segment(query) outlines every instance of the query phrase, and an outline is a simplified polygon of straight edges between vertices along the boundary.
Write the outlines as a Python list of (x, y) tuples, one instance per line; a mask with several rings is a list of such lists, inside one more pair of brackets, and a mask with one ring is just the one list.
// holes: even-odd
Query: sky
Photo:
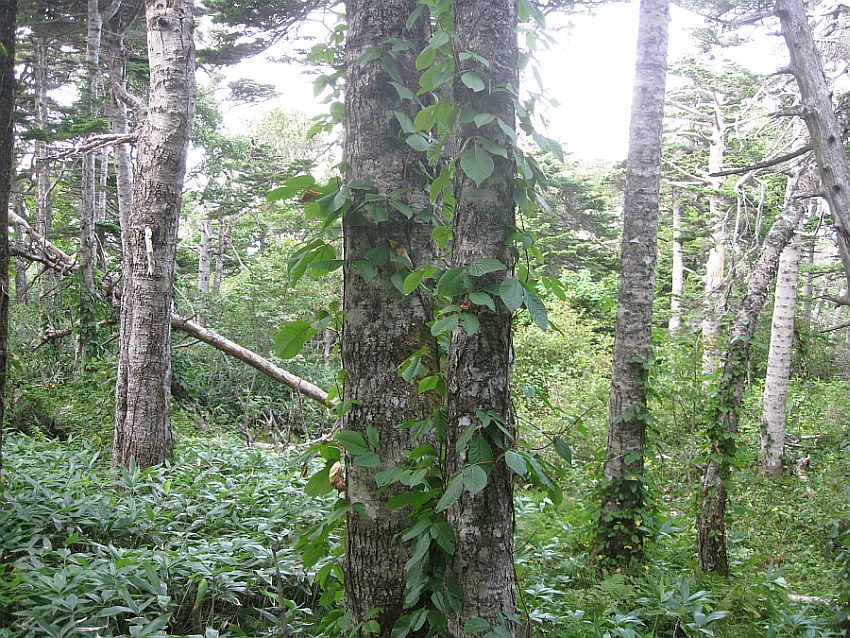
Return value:
[[(566, 151), (576, 159), (587, 161), (617, 161), (625, 159), (627, 153), (629, 120), (637, 38), (638, 3), (612, 3), (597, 9), (594, 15), (570, 16), (571, 27), (563, 28), (565, 24), (550, 20), (555, 41), (549, 50), (537, 52), (545, 93), (558, 104), (546, 113), (549, 136), (561, 141)], [(324, 106), (313, 97), (311, 77), (304, 74), (303, 67), (270, 62), (266, 59), (254, 58), (228, 71), (228, 79), (243, 77), (275, 84), (281, 93), (280, 97), (264, 104), (233, 108), (227, 111), (226, 122), (232, 133), (245, 133), (252, 120), (258, 119), (264, 111), (276, 106), (313, 115), (322, 112)], [(756, 72), (769, 73), (786, 64), (780, 43), (759, 38), (757, 43), (739, 48), (733, 55)], [(700, 17), (674, 6), (672, 10), (669, 59), (674, 60), (692, 51), (689, 30), (704, 24)], [(318, 36), (322, 30), (314, 26)]]

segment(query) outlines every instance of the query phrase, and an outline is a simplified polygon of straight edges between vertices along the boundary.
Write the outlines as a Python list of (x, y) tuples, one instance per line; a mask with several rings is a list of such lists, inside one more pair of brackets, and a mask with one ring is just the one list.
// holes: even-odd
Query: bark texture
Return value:
[[(481, 617), (497, 625), (503, 617), (514, 613), (516, 605), (516, 581), (513, 560), (514, 517), (513, 512), (513, 480), (501, 448), (514, 444), (493, 425), (481, 431), (492, 447), (493, 461), (489, 468), (486, 488), (474, 495), (465, 490), (457, 503), (448, 510), (448, 519), (456, 531), (456, 547), (453, 570), (460, 591), (461, 605), (459, 613), (449, 618), (449, 631), (452, 636), (464, 636), (463, 626), (472, 617)], [(447, 469), (450, 476), (458, 472), (469, 462), (467, 450), (457, 450), (457, 441), (469, 425), (480, 424), (479, 411), (494, 413), (512, 435), (515, 430), (510, 393), (512, 359), (511, 312), (498, 300), (495, 313), (478, 306), (469, 307), (478, 317), (481, 329), (472, 336), (461, 327), (452, 334), (447, 365), (447, 405), (449, 429)], [(492, 114), (513, 127), (516, 119), (513, 93), (518, 86), (517, 9), (513, 0), (466, 0), (454, 2), (454, 18), (459, 50), (471, 52), (489, 61), (489, 69), (471, 60), (461, 66), (480, 73), (488, 87), (476, 93), (459, 81), (455, 81), (455, 98), (459, 109)], [(515, 221), (513, 196), (515, 169), (514, 160), (495, 156), (493, 174), (478, 187), (465, 173), (458, 172), (452, 265), (461, 268), (480, 258), (496, 258), (508, 268), (477, 279), (478, 288), (494, 285), (511, 276), (514, 260), (508, 238)], [(512, 143), (493, 122), (477, 130), (473, 123), (462, 126), (460, 140), (470, 140), (479, 134), (508, 149)]]
[(658, 226), (662, 123), (664, 118), (669, 12), (669, 0), (641, 0), (636, 63), (624, 205), (624, 216), (617, 318), (614, 346), (606, 460), (604, 468), (605, 481), (597, 540), (598, 557), (620, 565), (643, 556), (643, 535), (641, 531), (645, 495), (643, 479), (646, 428), (648, 364), (651, 354), (652, 311), (656, 276), (655, 269)]
[(674, 333), (681, 327), (681, 301), (684, 285), (684, 269), (683, 248), (681, 236), (682, 220), (681, 222), (682, 206), (679, 190), (674, 190), (672, 197), (672, 229), (673, 233), (671, 287), (671, 314), (668, 325), (668, 331)]
[(740, 409), (742, 401), (751, 343), (761, 311), (769, 294), (770, 287), (777, 272), (780, 255), (793, 236), (806, 210), (806, 206), (792, 196), (796, 184), (789, 180), (783, 214), (775, 222), (766, 236), (733, 324), (731, 336), (727, 346), (720, 378), (715, 382), (714, 403), (710, 419), (711, 455), (701, 480), (696, 527), (700, 570), (725, 576), (729, 573), (725, 521), (727, 498), (727, 483), (734, 458)]
[(8, 205), (10, 196), (14, 159), (13, 150), (14, 136), (13, 121), (15, 106), (15, 37), (17, 14), (17, 0), (0, 0), (0, 81), (0, 471), (2, 471), (3, 426), (6, 402), (5, 392), (8, 351), (9, 269)]
[(211, 209), (208, 205), (204, 205), (204, 215), (200, 227), (199, 263), (198, 274), (198, 291), (203, 294), (209, 293), (210, 289), (211, 267), (213, 249)]
[[(38, 138), (34, 144), (35, 179), (36, 183), (36, 227), (43, 238), (50, 239), (52, 235), (53, 220), (51, 190), (51, 176), (50, 163), (46, 158), (48, 154), (48, 143)], [(48, 109), (47, 96), (49, 77), (47, 58), (47, 43), (45, 38), (34, 36), (32, 40), (34, 63), (34, 117), (36, 126), (45, 131), (48, 123)], [(47, 269), (39, 279), (39, 306), (44, 309), (52, 307), (55, 294), (56, 276), (53, 271)]]
[(784, 452), (787, 403), (793, 345), (795, 315), (801, 256), (801, 231), (798, 227), (792, 240), (781, 253), (776, 281), (769, 350), (763, 397), (763, 409), (760, 438), (761, 464), (767, 474), (780, 475), (782, 468), (782, 457)]
[(113, 463), (127, 464), (133, 457), (139, 466), (146, 467), (163, 461), (171, 448), (170, 417), (170, 321), (177, 235), (187, 151), (193, 116), (195, 95), (193, 25), (193, 0), (146, 0), (146, 13), (150, 67), (149, 116), (141, 127), (135, 171), (132, 207), (124, 234), (126, 251), (120, 327), (119, 365), (116, 393)]
[(382, 609), (376, 617), (382, 637), (389, 637), (395, 621), (404, 614), (405, 568), (409, 550), (395, 536), (410, 524), (405, 509), (389, 509), (387, 502), (393, 491), (378, 492), (373, 475), (379, 470), (400, 465), (410, 446), (409, 430), (397, 427), (402, 421), (426, 419), (436, 406), (434, 397), (420, 394), (397, 374), (400, 364), (417, 350), (434, 351), (433, 337), (425, 323), (433, 317), (429, 304), (418, 292), (404, 297), (390, 281), (398, 265), (390, 262), (376, 264), (376, 276), (367, 279), (356, 267), (374, 248), (405, 252), (414, 266), (432, 262), (430, 217), (420, 216), (431, 208), (425, 189), (426, 178), (401, 134), (393, 110), (416, 114), (413, 102), (400, 100), (381, 61), (361, 57), (371, 47), (389, 52), (393, 40), (409, 42), (411, 48), (392, 54), (402, 84), (414, 88), (419, 82), (414, 60), (425, 44), (425, 20), (419, 20), (415, 29), (408, 31), (404, 24), (416, 6), (415, 0), (348, 0), (345, 5), (349, 28), (346, 49), (348, 75), (345, 100), (346, 125), (345, 154), (348, 164), (346, 182), (369, 181), (375, 194), (398, 199), (415, 211), (410, 220), (387, 202), (382, 205), (389, 219), (376, 225), (356, 200), (344, 215), (344, 311), (341, 357), (346, 376), (344, 399), (355, 403), (343, 420), (343, 428), (366, 436), (367, 426), (376, 428), (380, 441), (380, 467), (365, 468), (349, 463), (347, 467), (347, 493), (350, 504), (361, 503), (366, 515), (351, 509), (347, 517), (345, 569), (347, 604), (357, 623), (376, 607)]
[(815, 44), (802, 0), (777, 0), (775, 10), (780, 19), (783, 35), (790, 54), (790, 67), (799, 89), (802, 102), (801, 113), (809, 132), (821, 179), (823, 194), (830, 206), (845, 269), (850, 276), (850, 252), (847, 248), (850, 244), (850, 169), (845, 152), (841, 127), (836, 119), (830, 90), (828, 86), (821, 59)]

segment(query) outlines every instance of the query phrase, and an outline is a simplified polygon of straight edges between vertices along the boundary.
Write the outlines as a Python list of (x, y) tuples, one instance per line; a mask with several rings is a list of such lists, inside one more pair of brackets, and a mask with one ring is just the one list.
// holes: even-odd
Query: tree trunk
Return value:
[(13, 120), (15, 107), (15, 38), (17, 14), (17, 0), (0, 0), (0, 472), (3, 464), (3, 423), (5, 414), (6, 398), (5, 393), (8, 350), (9, 267), (8, 208), (14, 164), (13, 144), (14, 140)]
[(809, 268), (806, 271), (804, 288), (803, 293), (803, 303), (801, 321), (803, 328), (807, 331), (811, 330), (812, 326), (812, 310), (814, 289), (813, 280), (813, 269), (815, 258), (815, 249), (816, 237), (814, 234), (805, 238), (805, 262)]
[(725, 522), (727, 495), (727, 483), (735, 457), (739, 415), (747, 372), (751, 340), (757, 325), (759, 315), (769, 294), (770, 286), (776, 274), (780, 255), (792, 237), (806, 211), (806, 206), (792, 196), (796, 185), (793, 180), (789, 180), (783, 213), (776, 221), (765, 239), (734, 322), (720, 377), (715, 383), (715, 407), (709, 419), (708, 429), (711, 447), (711, 454), (701, 481), (696, 525), (697, 533), (699, 566), (702, 571), (715, 573), (725, 576), (729, 574)]
[[(644, 458), (646, 433), (648, 368), (651, 355), (652, 311), (656, 277), (655, 269), (658, 223), (662, 126), (664, 115), (669, 14), (669, 0), (641, 0), (635, 83), (631, 114), (629, 153), (627, 164), (617, 319), (614, 345), (607, 447), (602, 494), (602, 505), (597, 534), (597, 557), (604, 563), (624, 565), (644, 557), (644, 535), (641, 521), (648, 519), (645, 510)], [(674, 205), (674, 220), (680, 215), (678, 200)]]
[(794, 333), (794, 325), (801, 254), (801, 231), (798, 227), (792, 240), (783, 251), (780, 258), (776, 280), (770, 342), (764, 389), (760, 443), (762, 467), (766, 473), (778, 476), (782, 470), (782, 459), (784, 451), (787, 404)]
[(149, 115), (140, 131), (134, 180), (133, 201), (126, 232), (126, 253), (120, 327), (120, 345), (116, 400), (113, 463), (127, 464), (133, 458), (140, 467), (161, 463), (171, 448), (170, 417), (170, 320), (178, 227), (187, 151), (193, 117), (195, 93), (193, 32), (193, 0), (146, 0), (146, 13), (150, 67)]
[[(708, 178), (708, 185), (711, 190), (709, 197), (709, 208), (712, 227), (711, 246), (706, 264), (705, 299), (702, 326), (703, 358), (703, 373), (710, 376), (716, 374), (720, 367), (721, 345), (721, 329), (723, 318), (726, 313), (726, 280), (725, 276), (727, 243), (726, 214), (723, 197), (719, 192), (723, 185), (724, 178)], [(717, 173), (722, 169), (726, 145), (726, 128), (723, 111), (723, 96), (715, 91), (712, 93), (714, 105), (714, 117), (711, 123), (711, 133), (709, 143), (709, 151), (708, 174)]]
[[(456, 504), (446, 511), (457, 538), (452, 571), (460, 591), (460, 611), (449, 618), (449, 633), (456, 638), (466, 635), (462, 628), (470, 618), (480, 617), (495, 625), (503, 623), (513, 632), (516, 624), (507, 620), (516, 609), (516, 580), (513, 561), (514, 516), (513, 507), (513, 475), (504, 461), (504, 451), (514, 444), (515, 423), (511, 405), (512, 335), (512, 312), (497, 299), (495, 312), (465, 301), (460, 304), (479, 319), (479, 330), (471, 335), (463, 326), (452, 333), (446, 368), (447, 385), (446, 400), (448, 419), (447, 476), (455, 475), (481, 460), (470, 457), (469, 448), (458, 449), (458, 442), (468, 427), (475, 427), (492, 454), (493, 462), (483, 464), (488, 471), (487, 485), (475, 495), (465, 489)], [(509, 89), (473, 91), (457, 78), (454, 89), (458, 110), (492, 114), (513, 128), (516, 118), (513, 91), (518, 85), (517, 6), (512, 0), (455, 0), (454, 21), (458, 50), (472, 53), (490, 62), (487, 68), (473, 58), (460, 65), (463, 71), (481, 74), (487, 86)], [(462, 268), (481, 258), (498, 259), (507, 268), (476, 279), (477, 287), (497, 286), (512, 276), (514, 261), (509, 236), (515, 223), (514, 197), (515, 162), (509, 150), (510, 159), (495, 155), (493, 174), (478, 186), (465, 172), (458, 171), (452, 266)], [(459, 140), (467, 142), (480, 135), (510, 150), (512, 142), (494, 122), (478, 128), (473, 124), (463, 124)], [(486, 427), (479, 415), (483, 412), (494, 416), (511, 436), (502, 433), (495, 422)]]
[[(51, 176), (50, 165), (46, 158), (48, 154), (48, 143), (38, 138), (34, 145), (34, 152), (36, 191), (36, 228), (44, 239), (51, 240), (53, 221), (51, 194)], [(45, 131), (48, 124), (48, 106), (47, 102), (48, 78), (47, 45), (43, 37), (33, 37), (34, 69), (34, 117), (36, 126)], [(44, 310), (51, 309), (55, 296), (56, 276), (53, 271), (47, 269), (39, 279), (39, 306)]]
[[(430, 219), (424, 213), (431, 208), (425, 189), (426, 178), (400, 132), (393, 110), (405, 112), (412, 118), (417, 113), (412, 101), (400, 101), (382, 61), (362, 57), (365, 51), (385, 49), (392, 40), (408, 42), (412, 48), (394, 52), (393, 62), (403, 84), (414, 88), (419, 82), (414, 60), (425, 44), (425, 19), (418, 20), (416, 28), (408, 30), (404, 25), (417, 3), (413, 0), (347, 0), (346, 11), (349, 27), (346, 49), (348, 76), (345, 99), (346, 121), (345, 157), (348, 163), (346, 182), (365, 181), (371, 184), (375, 194), (398, 200), (415, 211), (411, 220), (387, 204), (383, 207), (389, 219), (379, 224), (371, 220), (358, 199), (344, 214), (344, 309), (341, 357), (346, 376), (344, 398), (353, 405), (343, 419), (343, 428), (367, 436), (367, 427), (375, 427), (380, 441), (380, 466), (372, 469), (358, 466), (347, 459), (347, 493), (350, 504), (362, 503), (362, 510), (350, 509), (347, 517), (345, 571), (347, 605), (357, 623), (376, 607), (382, 610), (374, 617), (380, 627), (379, 637), (389, 637), (394, 623), (403, 616), (408, 548), (395, 537), (409, 525), (408, 510), (390, 508), (387, 502), (394, 490), (378, 491), (374, 478), (376, 471), (401, 465), (411, 446), (410, 430), (398, 428), (401, 422), (427, 419), (437, 405), (435, 393), (418, 394), (417, 389), (398, 375), (399, 366), (418, 350), (434, 351), (434, 339), (425, 323), (433, 317), (428, 299), (417, 292), (406, 296), (400, 293), (389, 279), (396, 271), (394, 262), (376, 264), (376, 275), (367, 279), (356, 267), (372, 250), (400, 246), (414, 266), (432, 262)], [(431, 359), (432, 370), (439, 363)]]
[(802, 116), (808, 128), (820, 175), (823, 192), (831, 210), (845, 267), (845, 274), (850, 278), (849, 255), (846, 249), (850, 243), (850, 173), (841, 129), (835, 116), (831, 93), (826, 80), (821, 60), (814, 41), (802, 0), (777, 0), (775, 10), (780, 19), (782, 30), (790, 55), (790, 67), (799, 89), (802, 102)]
[(212, 228), (211, 209), (208, 205), (204, 205), (203, 218), (201, 222), (200, 229), (199, 261), (198, 278), (198, 291), (202, 294), (209, 294), (210, 286), (211, 265), (213, 248), (212, 241)]
[(212, 291), (215, 295), (219, 293), (222, 282), (226, 248), (230, 241), (234, 221), (231, 216), (225, 216), (220, 218), (218, 226), (219, 230), (215, 269), (212, 285)]
[(672, 195), (672, 226), (673, 234), (672, 255), (671, 314), (668, 325), (668, 331), (673, 334), (681, 327), (681, 303), (684, 285), (684, 270), (683, 249), (681, 237), (681, 222), (682, 204), (679, 191), (675, 188)]
[[(16, 257), (15, 262), (15, 299), (18, 304), (25, 305), (29, 303), (29, 285), (27, 275), (29, 260), (21, 257)], [(14, 207), (16, 214), (22, 217), (26, 214), (25, 206), (22, 195), (18, 194), (15, 198)], [(10, 224), (15, 230), (15, 234), (20, 241), (24, 238), (25, 231), (22, 225), (15, 223)], [(45, 269), (42, 277), (53, 271), (49, 269)]]

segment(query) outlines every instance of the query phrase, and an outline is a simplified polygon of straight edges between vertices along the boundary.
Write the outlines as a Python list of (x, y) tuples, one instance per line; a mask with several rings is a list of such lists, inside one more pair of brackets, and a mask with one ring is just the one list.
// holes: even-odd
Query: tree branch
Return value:
[(744, 167), (732, 168), (708, 174), (712, 177), (722, 177), (732, 175), (743, 174), (752, 171), (777, 165), (789, 161), (813, 150), (811, 144), (807, 145), (783, 155), (751, 165)]

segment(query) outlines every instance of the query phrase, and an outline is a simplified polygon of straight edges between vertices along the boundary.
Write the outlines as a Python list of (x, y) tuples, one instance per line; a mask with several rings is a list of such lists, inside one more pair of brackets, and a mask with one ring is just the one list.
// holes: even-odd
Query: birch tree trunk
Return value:
[[(511, 406), (512, 334), (512, 313), (497, 299), (496, 312), (466, 302), (481, 324), (477, 333), (471, 335), (463, 328), (456, 329), (451, 338), (446, 371), (447, 382), (446, 401), (449, 425), (447, 475), (458, 474), (471, 461), (467, 448), (457, 449), (460, 436), (470, 426), (477, 425), (493, 456), (485, 488), (474, 495), (466, 489), (446, 514), (457, 535), (453, 571), (460, 593), (460, 611), (449, 618), (449, 633), (455, 637), (465, 636), (463, 625), (471, 618), (480, 617), (494, 625), (504, 621), (512, 632), (516, 630), (514, 623), (502, 620), (516, 612), (516, 580), (513, 561), (514, 516), (513, 509), (513, 477), (504, 460), (502, 449), (513, 445), (512, 439), (501, 433), (494, 423), (485, 429), (478, 415), (483, 411), (497, 416), (508, 433), (516, 432)], [(488, 88), (475, 92), (456, 79), (454, 89), (457, 108), (475, 113), (490, 113), (513, 128), (516, 120), (514, 94), (518, 87), (517, 8), (513, 0), (455, 0), (454, 21), (458, 50), (472, 53), (489, 62), (487, 68), (473, 59), (461, 64), (461, 69), (481, 74)], [(478, 278), (478, 287), (497, 286), (512, 275), (514, 261), (508, 237), (515, 223), (514, 196), (515, 162), (511, 159), (493, 155), (494, 171), (479, 187), (467, 174), (459, 172), (456, 185), (457, 203), (454, 220), (453, 267), (463, 267), (480, 258), (498, 259), (507, 268)], [(512, 142), (494, 122), (479, 128), (467, 123), (460, 130), (461, 141), (481, 135), (507, 149)]]
[(380, 627), (379, 637), (388, 638), (396, 621), (404, 614), (405, 564), (409, 557), (408, 547), (395, 536), (409, 525), (407, 509), (391, 509), (387, 503), (394, 490), (378, 491), (374, 476), (380, 470), (401, 465), (411, 446), (409, 429), (398, 428), (400, 422), (427, 419), (436, 406), (434, 392), (422, 395), (398, 374), (399, 365), (422, 348), (432, 353), (435, 345), (426, 323), (433, 317), (429, 302), (417, 293), (402, 295), (391, 282), (395, 263), (377, 264), (375, 276), (366, 278), (356, 266), (374, 249), (401, 246), (414, 266), (432, 262), (430, 219), (424, 213), (431, 207), (425, 190), (426, 178), (405, 141), (393, 112), (402, 111), (412, 118), (417, 111), (412, 101), (401, 101), (382, 62), (362, 55), (371, 49), (388, 50), (393, 40), (407, 42), (411, 48), (392, 54), (401, 83), (412, 88), (419, 84), (414, 60), (425, 44), (425, 19), (409, 31), (404, 25), (417, 4), (414, 0), (347, 0), (346, 7), (349, 29), (345, 52), (348, 72), (345, 100), (346, 137), (344, 151), (348, 164), (346, 182), (364, 181), (371, 184), (375, 194), (401, 201), (415, 212), (410, 219), (385, 202), (386, 221), (376, 224), (356, 200), (343, 215), (344, 243), (344, 309), (341, 357), (346, 376), (344, 399), (354, 403), (343, 419), (343, 429), (359, 433), (368, 440), (367, 427), (375, 428), (380, 442), (380, 466), (368, 469), (347, 461), (346, 484), (349, 503), (362, 505), (363, 510), (349, 509), (346, 528), (345, 576), (347, 605), (357, 623), (375, 608), (381, 609), (375, 618)]
[(211, 264), (213, 248), (212, 235), (212, 230), (211, 207), (204, 205), (204, 212), (200, 227), (199, 263), (198, 274), (198, 291), (203, 294), (209, 293), (210, 289)]
[(696, 523), (699, 567), (703, 571), (726, 576), (729, 572), (725, 522), (727, 498), (727, 484), (735, 454), (739, 415), (747, 372), (751, 342), (758, 320), (777, 270), (780, 255), (792, 237), (807, 209), (799, 200), (794, 198), (795, 180), (789, 180), (783, 213), (776, 221), (766, 236), (733, 325), (732, 332), (726, 351), (721, 376), (715, 383), (716, 393), (714, 413), (709, 417), (709, 431), (711, 454), (701, 481)]
[(795, 315), (801, 256), (801, 229), (798, 228), (791, 241), (782, 252), (779, 262), (774, 299), (769, 350), (763, 397), (763, 411), (760, 436), (761, 464), (766, 473), (777, 476), (781, 474), (784, 449), (787, 402), (793, 344)]
[(143, 468), (163, 461), (171, 448), (170, 415), (171, 334), (170, 323), (178, 226), (187, 151), (194, 111), (195, 92), (193, 27), (193, 0), (146, 0), (146, 14), (150, 68), (149, 114), (140, 131), (134, 181), (133, 200), (126, 231), (126, 254), (120, 326), (120, 347), (116, 395), (113, 463), (127, 464), (132, 458)]
[(681, 223), (682, 204), (678, 189), (674, 189), (672, 197), (672, 231), (673, 229), (671, 288), (671, 314), (668, 325), (668, 331), (673, 334), (681, 327), (681, 302), (684, 284), (684, 270), (683, 249), (681, 237)]
[(219, 293), (222, 281), (226, 249), (229, 242), (234, 222), (231, 216), (219, 218), (219, 229), (214, 276), (212, 284), (212, 291), (215, 295)]
[[(646, 431), (648, 366), (651, 353), (652, 310), (656, 277), (655, 269), (658, 223), (662, 126), (664, 115), (669, 14), (669, 0), (641, 0), (637, 55), (626, 178), (617, 319), (614, 345), (606, 459), (604, 467), (605, 485), (602, 490), (602, 505), (597, 534), (597, 556), (602, 562), (623, 565), (644, 555), (642, 523), (645, 518), (644, 460)], [(674, 205), (674, 220), (679, 210), (677, 201)]]
[(6, 403), (5, 389), (8, 352), (9, 266), (8, 208), (14, 164), (13, 154), (14, 134), (13, 121), (15, 106), (15, 36), (17, 21), (17, 0), (0, 0), (0, 62), (0, 473), (3, 465), (3, 425)]

